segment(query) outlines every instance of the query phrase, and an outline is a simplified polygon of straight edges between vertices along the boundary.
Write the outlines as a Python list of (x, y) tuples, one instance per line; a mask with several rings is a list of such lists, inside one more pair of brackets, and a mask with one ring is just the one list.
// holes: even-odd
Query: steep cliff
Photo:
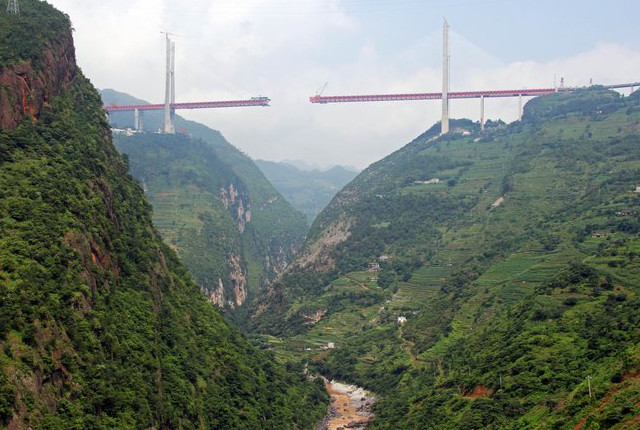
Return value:
[[(141, 188), (128, 173), (128, 166), (111, 142), (110, 130), (98, 93), (74, 65), (69, 19), (46, 3), (35, 0), (20, 1), (22, 17), (2, 17), (0, 53), (17, 52), (12, 58), (2, 57), (3, 74), (31, 63), (32, 71), (28, 95), (34, 109), (13, 111), (13, 106), (0, 105), (1, 112), (12, 112), (11, 121), (3, 124), (0, 135), (0, 427), (12, 430), (44, 429), (311, 428), (326, 409), (322, 388), (306, 381), (299, 369), (290, 374), (229, 327), (203, 296), (173, 251), (163, 244), (151, 223), (151, 210)], [(25, 92), (21, 78), (2, 86), (7, 104)], [(31, 37), (6, 45), (4, 36), (24, 33)], [(45, 69), (50, 60), (57, 64), (55, 71)]]
[(246, 304), (259, 296), (266, 285), (282, 271), (302, 242), (306, 228), (304, 217), (287, 203), (268, 182), (249, 158), (240, 153), (223, 140), (217, 148), (209, 141), (200, 140), (183, 135), (162, 135), (151, 133), (142, 133), (131, 136), (116, 135), (114, 139), (117, 148), (128, 156), (132, 174), (142, 183), (154, 209), (154, 221), (166, 242), (177, 251), (184, 263), (210, 300), (233, 315), (240, 317)]
[[(0, 107), (0, 127), (4, 130), (14, 129), (26, 115), (35, 121), (52, 97), (70, 89), (77, 72), (71, 31), (64, 16), (56, 16), (49, 20), (43, 19), (46, 13), (47, 6), (39, 4), (27, 4), (19, 16), (0, 14), (0, 44), (3, 48), (0, 54)], [(38, 28), (37, 33), (30, 33), (30, 28)]]

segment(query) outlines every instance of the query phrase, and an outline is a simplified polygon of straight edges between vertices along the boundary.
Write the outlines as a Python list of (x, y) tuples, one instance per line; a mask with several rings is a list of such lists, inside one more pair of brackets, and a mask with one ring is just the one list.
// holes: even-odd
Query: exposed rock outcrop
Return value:
[(218, 282), (215, 288), (208, 291), (206, 288), (202, 288), (203, 292), (207, 293), (210, 302), (220, 307), (225, 307), (225, 294), (224, 285), (222, 279), (218, 278)]
[(247, 223), (251, 222), (252, 215), (250, 202), (246, 191), (240, 190), (232, 183), (231, 183), (228, 188), (221, 188), (220, 191), (221, 198), (226, 208), (231, 211), (231, 214), (236, 222), (238, 229), (241, 234), (243, 233)]
[(35, 121), (39, 116), (44, 106), (46, 106), (51, 96), (57, 95), (69, 89), (77, 73), (77, 68), (71, 30), (66, 30), (56, 41), (48, 43), (36, 58), (23, 61), (17, 64), (0, 69), (0, 129), (5, 130), (11, 130), (17, 127), (24, 117), (30, 117)]
[[(229, 269), (230, 288), (226, 288), (222, 279), (218, 278), (218, 281), (214, 288), (208, 288), (201, 286), (202, 291), (207, 295), (210, 302), (221, 308), (235, 309), (243, 305), (247, 299), (248, 293), (248, 289), (246, 272), (243, 268), (241, 262), (241, 257), (236, 254), (232, 254), (229, 258), (227, 262)], [(232, 296), (228, 297), (231, 292)]]
[(233, 287), (234, 295), (234, 300), (229, 302), (229, 306), (232, 308), (243, 305), (247, 298), (247, 282), (245, 270), (242, 268), (240, 255), (231, 255), (229, 262), (231, 266), (230, 277)]
[(341, 217), (330, 227), (325, 230), (320, 238), (314, 243), (303, 251), (302, 255), (297, 259), (296, 264), (303, 268), (312, 266), (317, 270), (322, 271), (329, 270), (334, 267), (335, 263), (329, 252), (350, 237), (352, 228), (354, 221), (346, 217)]

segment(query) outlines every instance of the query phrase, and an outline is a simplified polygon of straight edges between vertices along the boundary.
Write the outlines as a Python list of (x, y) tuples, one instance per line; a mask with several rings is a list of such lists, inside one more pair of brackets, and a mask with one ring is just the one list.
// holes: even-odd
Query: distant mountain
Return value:
[(76, 64), (70, 18), (41, 0), (20, 0), (20, 16), (0, 12), (0, 114), (0, 428), (13, 430), (112, 429), (313, 429), (326, 412), (328, 399), (320, 385), (309, 382), (301, 367), (283, 367), (271, 355), (255, 347), (223, 320), (218, 310), (207, 301), (174, 252), (163, 243), (153, 225), (150, 206), (140, 186), (129, 174), (126, 159), (115, 149), (100, 96)]
[[(192, 137), (180, 134), (170, 135), (143, 133), (130, 136), (120, 134), (115, 136), (114, 141), (119, 150), (128, 155), (132, 173), (144, 187), (154, 208), (154, 221), (165, 241), (176, 250), (189, 270), (211, 301), (237, 315), (242, 307), (260, 294), (262, 288), (283, 269), (301, 244), (307, 229), (303, 215), (295, 210), (273, 187), (249, 157), (243, 154), (226, 141), (221, 134), (200, 124), (176, 117), (176, 127), (189, 130)], [(104, 104), (139, 104), (145, 102), (109, 89), (103, 92)], [(156, 128), (161, 117), (150, 115), (145, 120), (145, 127)], [(128, 127), (127, 118), (112, 114), (110, 120)]]
[(301, 170), (306, 171), (312, 171), (317, 170), (321, 172), (327, 171), (334, 167), (341, 167), (349, 171), (359, 172), (358, 168), (351, 166), (346, 166), (336, 165), (322, 166), (318, 164), (309, 162), (302, 160), (295, 160), (285, 159), (280, 162), (286, 164), (296, 167)]
[(287, 162), (279, 162), (260, 160), (254, 160), (258, 166), (273, 185), (295, 208), (305, 214), (310, 224), (314, 220), (318, 213), (328, 204), (335, 194), (339, 191), (359, 173), (352, 169), (339, 166), (335, 166), (325, 170), (314, 169), (310, 170), (302, 169)]
[[(626, 98), (615, 92), (596, 87), (570, 93), (559, 93), (534, 99), (525, 106), (524, 121), (506, 125), (495, 124), (481, 133), (478, 124), (467, 120), (451, 121), (452, 133), (439, 137), (439, 123), (401, 149), (366, 169), (338, 193), (313, 223), (301, 252), (284, 276), (254, 310), (255, 328), (281, 336), (274, 344), (282, 356), (292, 355), (320, 374), (358, 384), (381, 394), (371, 429), (538, 429), (637, 428), (640, 411), (640, 146), (640, 91)], [(336, 348), (318, 352), (327, 341)]]

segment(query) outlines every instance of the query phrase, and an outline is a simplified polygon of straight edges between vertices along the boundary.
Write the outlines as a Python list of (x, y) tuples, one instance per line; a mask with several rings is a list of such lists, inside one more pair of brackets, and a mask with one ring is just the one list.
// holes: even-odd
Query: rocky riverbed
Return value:
[(331, 397), (331, 404), (329, 412), (327, 416), (319, 428), (319, 430), (364, 430), (373, 416), (372, 411), (372, 407), (376, 400), (374, 395), (361, 388), (334, 381), (325, 380), (325, 386)]

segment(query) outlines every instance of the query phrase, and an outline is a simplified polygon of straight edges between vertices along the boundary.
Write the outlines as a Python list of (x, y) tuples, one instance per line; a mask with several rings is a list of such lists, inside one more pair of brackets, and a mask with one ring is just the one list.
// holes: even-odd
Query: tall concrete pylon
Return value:
[(135, 107), (134, 112), (134, 129), (138, 132), (143, 132), (144, 130), (144, 123), (143, 119), (144, 115), (143, 112), (145, 112)]
[(445, 18), (443, 29), (443, 77), (442, 102), (441, 136), (442, 135), (449, 133), (449, 99), (448, 99), (450, 75), (449, 68), (450, 57), (449, 46), (449, 26)]
[[(176, 102), (175, 74), (175, 42), (172, 42), (171, 47), (171, 105), (174, 105)], [(175, 132), (175, 109), (170, 109), (170, 120), (171, 124), (172, 132)]]
[(174, 81), (173, 58), (174, 46), (169, 37), (169, 33), (165, 33), (166, 39), (166, 80), (165, 95), (164, 118), (164, 123), (163, 132), (166, 134), (173, 134), (175, 131), (173, 123), (173, 114), (171, 106), (172, 102), (175, 102), (174, 89)]

